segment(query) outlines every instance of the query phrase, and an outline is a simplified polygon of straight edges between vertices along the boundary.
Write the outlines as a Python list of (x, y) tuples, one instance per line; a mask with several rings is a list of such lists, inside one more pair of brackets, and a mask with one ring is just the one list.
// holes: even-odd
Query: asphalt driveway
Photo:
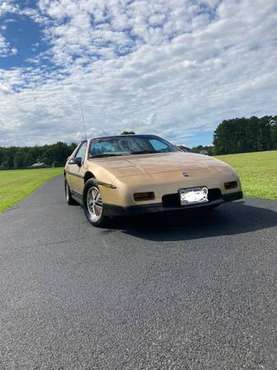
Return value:
[(277, 201), (251, 200), (225, 205), (212, 213), (193, 213), (150, 217), (118, 221), (112, 229), (96, 229), (88, 224), (80, 207), (65, 205), (62, 178), (58, 177), (47, 184), (18, 206), (0, 216), (0, 369), (264, 369), (277, 369)]

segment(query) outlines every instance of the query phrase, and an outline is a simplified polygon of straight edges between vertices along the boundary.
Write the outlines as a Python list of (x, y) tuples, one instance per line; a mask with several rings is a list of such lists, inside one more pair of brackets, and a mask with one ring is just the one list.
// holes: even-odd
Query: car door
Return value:
[[(70, 190), (79, 194), (82, 194), (84, 185), (84, 163), (86, 158), (87, 152), (87, 142), (83, 142), (75, 154), (71, 161), (69, 161), (68, 165), (69, 169), (68, 171), (69, 181)], [(80, 162), (79, 164), (74, 163), (74, 159), (78, 158)]]

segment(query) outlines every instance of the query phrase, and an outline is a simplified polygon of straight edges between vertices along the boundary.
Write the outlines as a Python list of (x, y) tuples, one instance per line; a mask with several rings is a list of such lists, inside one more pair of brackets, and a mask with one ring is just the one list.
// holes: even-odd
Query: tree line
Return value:
[[(237, 118), (223, 121), (218, 126), (214, 133), (214, 146), (204, 146), (200, 145), (191, 149), (194, 152), (203, 153), (211, 155), (273, 150), (277, 150), (277, 116), (266, 116), (259, 118), (254, 116), (250, 118)], [(8, 169), (27, 168), (35, 163), (39, 162), (52, 167), (63, 166), (68, 156), (72, 153), (76, 146), (75, 143), (68, 144), (61, 142), (57, 142), (56, 144), (30, 147), (0, 147), (0, 169)], [(126, 131), (121, 134), (134, 134), (134, 131)]]
[(228, 154), (250, 152), (273, 150), (277, 150), (277, 116), (266, 116), (259, 118), (254, 116), (250, 118), (236, 118), (222, 121), (218, 126), (214, 133), (213, 145), (205, 145), (207, 146), (199, 145), (192, 148), (192, 151), (196, 153), (202, 153), (210, 155)]
[(214, 154), (225, 154), (249, 152), (273, 150), (277, 150), (277, 116), (266, 116), (259, 118), (254, 116), (250, 118), (238, 118), (226, 120), (219, 124), (214, 133)]
[(63, 166), (68, 156), (72, 153), (76, 146), (74, 143), (68, 144), (61, 142), (57, 142), (56, 144), (39, 146), (27, 147), (0, 147), (0, 169), (10, 169), (27, 168), (36, 163), (43, 163), (48, 166), (52, 167), (56, 167)]

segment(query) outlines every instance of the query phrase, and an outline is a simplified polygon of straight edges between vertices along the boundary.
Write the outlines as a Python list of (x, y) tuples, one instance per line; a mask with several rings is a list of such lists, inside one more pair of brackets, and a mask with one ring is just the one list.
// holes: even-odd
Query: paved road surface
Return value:
[(62, 179), (56, 178), (19, 205), (0, 216), (0, 369), (222, 369), (277, 369), (277, 294), (276, 290), (277, 266), (277, 202), (254, 200), (223, 206), (211, 216), (204, 214), (187, 214), (179, 218), (170, 216), (117, 222), (116, 227), (108, 229), (95, 229), (86, 222), (80, 207), (66, 205), (63, 198)]

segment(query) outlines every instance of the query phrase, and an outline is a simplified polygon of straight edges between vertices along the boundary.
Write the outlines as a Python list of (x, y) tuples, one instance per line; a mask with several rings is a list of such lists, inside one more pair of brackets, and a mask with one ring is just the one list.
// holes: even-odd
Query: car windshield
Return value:
[(99, 139), (93, 140), (90, 145), (89, 154), (90, 158), (96, 158), (113, 156), (132, 155), (142, 154), (157, 153), (161, 153), (174, 152), (179, 150), (175, 146), (166, 141), (162, 139), (157, 137), (145, 136), (124, 136), (120, 137), (115, 137)]

